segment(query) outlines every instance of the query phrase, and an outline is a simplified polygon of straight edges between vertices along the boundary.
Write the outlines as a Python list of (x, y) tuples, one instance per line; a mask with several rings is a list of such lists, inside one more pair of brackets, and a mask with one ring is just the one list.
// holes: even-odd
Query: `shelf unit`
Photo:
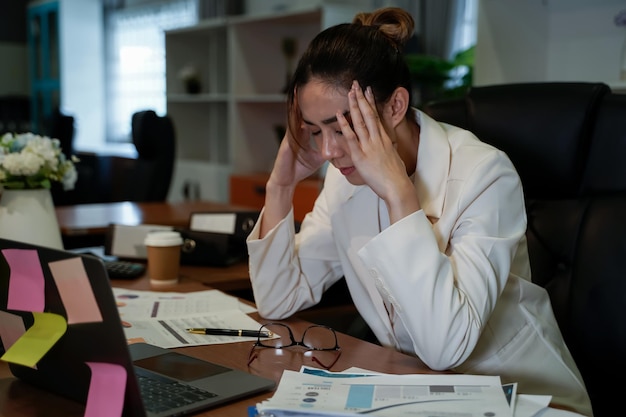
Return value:
[(31, 128), (35, 133), (44, 134), (45, 123), (52, 115), (54, 110), (60, 107), (60, 77), (59, 20), (59, 5), (56, 0), (42, 3), (36, 3), (28, 6), (27, 12), (29, 67), (31, 86)]
[[(173, 118), (177, 135), (177, 164), (169, 199), (175, 201), (184, 198), (182, 191), (186, 184), (200, 189), (200, 198), (225, 202), (229, 201), (229, 179), (232, 174), (239, 175), (265, 173), (271, 169), (279, 143), (278, 131), (286, 125), (286, 97), (284, 93), (289, 65), (281, 50), (284, 38), (293, 38), (296, 43), (296, 55), (293, 60), (293, 67), (312, 38), (323, 29), (338, 23), (351, 21), (356, 12), (362, 9), (357, 2), (343, 4), (325, 4), (299, 10), (253, 16), (231, 16), (206, 20), (195, 26), (166, 32), (166, 68), (167, 112)], [(187, 94), (179, 75), (182, 69), (190, 64), (198, 70), (202, 87), (199, 93)]]

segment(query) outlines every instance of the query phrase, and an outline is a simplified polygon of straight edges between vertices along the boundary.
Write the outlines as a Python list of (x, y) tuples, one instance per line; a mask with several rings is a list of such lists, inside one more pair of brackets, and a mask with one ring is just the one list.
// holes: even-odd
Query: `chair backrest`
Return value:
[(172, 179), (176, 153), (175, 129), (171, 118), (167, 115), (159, 116), (152, 110), (145, 110), (134, 113), (132, 117), (132, 139), (138, 154), (137, 159), (126, 176), (121, 194), (118, 199), (129, 201), (147, 202), (152, 201), (166, 201)]
[[(45, 121), (40, 133), (52, 138), (58, 139), (60, 142), (61, 149), (66, 158), (70, 159), (74, 155), (75, 117), (62, 113), (57, 107)], [(78, 175), (77, 181), (73, 190), (63, 190), (59, 183), (55, 183), (51, 189), (54, 204), (58, 206), (77, 204), (83, 203), (85, 197), (88, 192), (97, 192), (97, 190), (89, 190), (82, 187), (87, 182), (92, 171), (83, 164), (77, 163), (76, 168)]]
[(526, 198), (570, 198), (578, 195), (591, 142), (591, 137), (600, 105), (611, 89), (603, 83), (581, 83), (553, 82), (548, 83), (528, 83), (496, 85), (472, 88), (465, 98), (432, 103), (427, 106), (427, 112), (437, 119), (471, 130), (482, 140), (506, 152), (516, 167), (522, 180)]
[(618, 193), (626, 190), (626, 165), (625, 161), (626, 153), (626, 94), (607, 94), (600, 104), (589, 150), (588, 160), (580, 191), (582, 195), (596, 195), (602, 193)]
[(528, 220), (527, 238), (533, 281), (548, 290), (554, 312), (565, 340), (582, 374), (592, 401), (595, 417), (612, 416), (611, 408), (621, 408), (621, 394), (626, 388), (624, 374), (626, 367), (626, 223), (626, 95), (613, 94), (604, 83), (579, 83), (547, 82), (497, 85), (471, 88), (465, 98), (429, 103), (424, 110), (439, 121), (451, 123), (471, 130), (482, 140), (506, 152), (518, 171), (524, 188)]
[(52, 114), (47, 120), (44, 132), (47, 136), (58, 139), (62, 150), (66, 157), (70, 158), (74, 151), (75, 122), (75, 118), (70, 115), (62, 113), (59, 109), (55, 109)]
[(0, 95), (0, 135), (7, 133), (24, 133), (32, 130), (31, 125), (30, 96), (26, 95)]

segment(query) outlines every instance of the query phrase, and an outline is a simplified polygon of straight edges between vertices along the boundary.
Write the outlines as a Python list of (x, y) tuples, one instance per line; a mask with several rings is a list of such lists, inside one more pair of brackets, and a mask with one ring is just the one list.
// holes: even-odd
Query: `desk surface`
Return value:
[[(12, 377), (5, 362), (0, 361), (0, 417), (26, 416), (27, 417), (44, 416), (82, 417), (84, 413), (84, 406), (74, 402), (39, 390)], [(382, 372), (402, 374), (411, 373), (428, 373), (432, 372), (416, 358), (341, 333), (337, 335), (343, 353), (332, 370), (337, 372), (354, 366)], [(234, 343), (178, 348), (177, 351), (229, 367), (246, 371), (272, 379), (278, 383), (284, 369), (298, 370), (302, 364), (301, 355), (291, 355), (292, 362), (256, 361), (248, 369), (247, 360), (251, 345), (250, 342)], [(200, 416), (246, 416), (248, 407), (272, 396), (273, 392), (266, 392), (196, 414)], [(167, 290), (186, 291), (206, 290), (207, 286), (189, 279), (184, 279), (175, 287), (171, 287)], [(138, 289), (150, 289), (148, 280), (144, 278), (134, 282), (113, 281), (114, 286)], [(298, 334), (311, 323), (295, 319), (285, 320)], [(265, 322), (254, 312), (251, 316), (261, 322)]]
[[(206, 286), (226, 292), (232, 292), (247, 291), (251, 289), (248, 266), (247, 260), (227, 267), (210, 267), (200, 266), (182, 265), (180, 269), (180, 275), (182, 282), (195, 282), (200, 285), (204, 284), (203, 290), (207, 290)], [(146, 286), (145, 276), (138, 279), (125, 281), (114, 281), (124, 284), (119, 286), (131, 289), (147, 289)]]
[(95, 234), (105, 234), (111, 223), (126, 225), (152, 224), (183, 227), (188, 226), (190, 215), (195, 212), (251, 210), (247, 207), (204, 201), (185, 201), (176, 203), (160, 202), (124, 202), (93, 204), (82, 204), (70, 206), (61, 206), (56, 208), (56, 214), (62, 234), (67, 236)]
[[(102, 236), (101, 240), (87, 242), (102, 245), (109, 226), (111, 223), (127, 225), (153, 224), (171, 226), (184, 227), (188, 226), (190, 215), (196, 212), (239, 211), (246, 211), (251, 209), (244, 207), (205, 201), (187, 201), (178, 203), (158, 202), (139, 203), (135, 202), (124, 202), (93, 204), (85, 204), (56, 207), (56, 214), (62, 234), (66, 237), (97, 236)], [(233, 291), (250, 290), (247, 262), (243, 262), (227, 267), (203, 267), (183, 266), (181, 272), (182, 277), (208, 284), (214, 288), (226, 291)], [(125, 284), (130, 286), (137, 285), (132, 280)]]

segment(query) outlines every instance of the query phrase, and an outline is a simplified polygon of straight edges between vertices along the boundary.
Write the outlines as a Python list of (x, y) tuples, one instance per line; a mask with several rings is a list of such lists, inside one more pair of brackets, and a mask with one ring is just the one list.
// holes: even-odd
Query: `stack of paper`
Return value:
[(311, 417), (324, 416), (351, 416), (364, 415), (399, 417), (406, 416), (467, 417), (583, 417), (579, 414), (548, 407), (552, 396), (516, 394), (516, 384), (502, 384), (498, 376), (434, 374), (391, 375), (355, 368), (340, 372), (331, 372), (309, 367), (302, 367), (300, 372), (285, 371), (273, 397), (257, 405), (250, 415), (295, 416)]
[(363, 414), (394, 417), (423, 415), (421, 416), (511, 417), (512, 413), (498, 377), (491, 376), (423, 374), (399, 375), (327, 373), (316, 373), (284, 371), (279, 385), (273, 397), (257, 405), (257, 410), (260, 415), (286, 416), (354, 416)]

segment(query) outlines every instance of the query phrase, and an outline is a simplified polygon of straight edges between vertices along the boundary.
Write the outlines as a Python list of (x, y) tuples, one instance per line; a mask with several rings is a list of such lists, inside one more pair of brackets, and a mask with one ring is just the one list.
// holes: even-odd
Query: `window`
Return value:
[(106, 11), (105, 18), (107, 69), (107, 142), (130, 142), (132, 114), (137, 111), (151, 109), (158, 114), (164, 114), (166, 110), (165, 57), (165, 40), (164, 31), (195, 24), (198, 20), (198, 9), (197, 0), (176, 0), (153, 3), (146, 5)]
[[(467, 50), (471, 47), (475, 46), (477, 37), (477, 22), (478, 0), (465, 0), (459, 8), (452, 40), (451, 45), (452, 57), (458, 53)], [(471, 76), (469, 67), (458, 67), (452, 71), (452, 79), (446, 83), (447, 88), (452, 88), (460, 86), (464, 83), (464, 77)]]
[(454, 52), (463, 51), (474, 45), (475, 45), (477, 37), (477, 22), (478, 0), (464, 0), (464, 6), (460, 11), (460, 17), (458, 21), (458, 26), (453, 43), (453, 48)]

